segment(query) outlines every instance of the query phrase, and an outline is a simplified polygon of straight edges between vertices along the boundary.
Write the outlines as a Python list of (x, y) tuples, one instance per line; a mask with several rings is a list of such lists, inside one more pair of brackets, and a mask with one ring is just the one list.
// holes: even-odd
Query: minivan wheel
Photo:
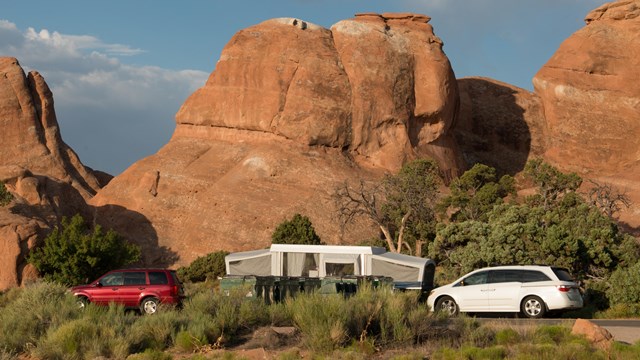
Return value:
[(445, 296), (437, 300), (434, 311), (443, 313), (449, 316), (454, 316), (458, 314), (459, 310), (458, 306), (454, 299), (448, 296)]
[(152, 314), (156, 313), (158, 309), (159, 301), (157, 298), (153, 297), (148, 297), (144, 299), (143, 300), (140, 305), (140, 311), (144, 314)]
[(533, 319), (541, 318), (545, 315), (546, 311), (546, 307), (543, 301), (539, 297), (535, 296), (528, 296), (522, 301), (521, 306), (521, 311), (524, 316), (528, 318), (535, 318)]

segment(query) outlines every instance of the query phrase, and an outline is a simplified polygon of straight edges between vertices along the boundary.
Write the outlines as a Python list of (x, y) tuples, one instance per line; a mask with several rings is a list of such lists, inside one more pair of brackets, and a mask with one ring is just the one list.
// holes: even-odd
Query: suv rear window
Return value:
[(125, 272), (124, 275), (124, 285), (146, 285), (146, 276), (145, 272)]
[(569, 281), (573, 282), (575, 281), (568, 271), (566, 269), (560, 268), (556, 268), (552, 267), (552, 270), (559, 280), (564, 281)]
[(151, 285), (161, 285), (168, 284), (168, 280), (167, 276), (165, 272), (149, 272), (149, 280)]

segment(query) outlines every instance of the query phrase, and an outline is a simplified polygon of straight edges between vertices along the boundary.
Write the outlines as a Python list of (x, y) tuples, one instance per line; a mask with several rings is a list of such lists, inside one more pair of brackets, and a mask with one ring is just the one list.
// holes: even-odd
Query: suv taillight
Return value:
[(566, 285), (558, 285), (557, 288), (560, 292), (569, 292), (571, 290), (572, 286)]
[(177, 285), (173, 285), (171, 288), (171, 296), (175, 296), (179, 295), (179, 286)]

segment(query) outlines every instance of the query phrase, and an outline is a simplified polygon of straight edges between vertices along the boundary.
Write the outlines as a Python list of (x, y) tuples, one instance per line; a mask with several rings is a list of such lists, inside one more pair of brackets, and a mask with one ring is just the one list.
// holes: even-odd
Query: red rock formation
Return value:
[(540, 98), (535, 94), (526, 90), (493, 79), (477, 77), (458, 79), (461, 107), (459, 119), (454, 128), (456, 139), (466, 160), (469, 164), (480, 163), (494, 167), (501, 173), (506, 173), (514, 175), (520, 172), (531, 157), (539, 157), (544, 154), (545, 146), (545, 121)]
[(346, 180), (377, 179), (385, 172), (398, 170), (405, 161), (421, 156), (434, 156), (449, 175), (458, 174), (461, 164), (450, 130), (458, 110), (456, 81), (439, 39), (435, 36), (426, 16), (407, 14), (365, 14), (336, 24), (330, 30), (296, 19), (273, 19), (238, 32), (225, 47), (206, 85), (188, 98), (176, 115), (177, 126), (171, 141), (156, 154), (138, 162), (116, 178), (90, 201), (96, 207), (99, 220), (143, 245), (147, 263), (170, 263), (177, 254), (183, 264), (216, 249), (245, 250), (268, 246), (274, 227), (297, 212), (309, 216), (322, 239), (329, 243), (353, 243), (377, 236), (374, 226), (356, 226), (342, 236), (331, 196), (337, 186)]
[(546, 156), (549, 160), (563, 165), (567, 168), (585, 174), (609, 175), (637, 166), (640, 156), (640, 80), (640, 43), (637, 38), (640, 33), (640, 0), (608, 3), (593, 11), (585, 19), (587, 25), (565, 40), (555, 54), (539, 71), (533, 79), (535, 90), (542, 100), (547, 126), (548, 145)]
[(25, 254), (46, 234), (48, 229), (59, 221), (60, 217), (86, 211), (85, 200), (91, 197), (100, 187), (91, 170), (83, 166), (74, 152), (62, 141), (54, 111), (52, 94), (41, 75), (33, 70), (26, 77), (16, 58), (0, 57), (0, 151), (0, 181), (4, 182), (16, 199), (10, 205), (0, 208), (0, 281), (0, 289), (21, 284), (25, 267)]
[(621, 219), (637, 230), (640, 225), (640, 131), (640, 47), (640, 0), (628, 1), (624, 0), (605, 4), (591, 12), (584, 18), (587, 25), (564, 41), (556, 52), (534, 77), (533, 81), (536, 94), (540, 96), (546, 121), (545, 135), (547, 144), (545, 158), (564, 170), (575, 171), (587, 178), (611, 185), (620, 192), (626, 192), (632, 200), (632, 206), (623, 212)]

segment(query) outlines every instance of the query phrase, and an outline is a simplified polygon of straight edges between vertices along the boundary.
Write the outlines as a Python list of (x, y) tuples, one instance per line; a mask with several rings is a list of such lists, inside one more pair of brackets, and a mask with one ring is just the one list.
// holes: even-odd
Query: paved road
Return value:
[[(633, 344), (640, 341), (640, 319), (625, 320), (615, 319), (587, 319), (590, 321), (608, 330), (613, 335), (615, 340), (631, 344)], [(528, 319), (510, 318), (480, 317), (476, 319), (482, 322), (497, 321), (503, 322), (519, 326), (532, 326), (544, 324), (552, 325), (575, 321), (572, 319)]]

